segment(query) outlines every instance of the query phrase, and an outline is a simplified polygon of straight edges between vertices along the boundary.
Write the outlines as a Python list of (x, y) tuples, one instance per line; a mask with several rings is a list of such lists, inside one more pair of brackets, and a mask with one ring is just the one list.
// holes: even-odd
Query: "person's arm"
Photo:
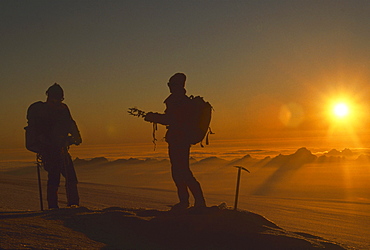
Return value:
[(72, 118), (71, 122), (71, 126), (70, 131), (71, 136), (70, 140), (70, 144), (73, 144), (78, 145), (82, 143), (82, 139), (76, 123)]
[(158, 123), (164, 125), (169, 125), (167, 117), (167, 115), (165, 114), (156, 113), (152, 112), (148, 112), (145, 116), (144, 120), (149, 122)]
[(148, 112), (145, 116), (144, 120), (149, 122), (158, 123), (166, 126), (170, 125), (172, 118), (173, 108), (171, 104), (171, 100), (173, 100), (173, 96), (171, 94), (164, 102), (166, 106), (164, 113), (160, 113)]
[(82, 140), (80, 132), (76, 123), (73, 119), (71, 115), (70, 111), (67, 105), (65, 105), (66, 108), (68, 112), (68, 116), (69, 122), (68, 121), (69, 126), (68, 131), (70, 135), (68, 138), (68, 142), (71, 146), (73, 144), (78, 145), (82, 143)]

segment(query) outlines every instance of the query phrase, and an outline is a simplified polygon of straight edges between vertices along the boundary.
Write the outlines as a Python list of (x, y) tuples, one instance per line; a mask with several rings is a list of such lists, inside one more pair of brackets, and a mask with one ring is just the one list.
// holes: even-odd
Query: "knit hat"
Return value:
[(185, 87), (186, 75), (182, 73), (178, 73), (174, 74), (169, 80), (168, 85), (169, 86), (183, 87), (183, 88)]
[(54, 99), (63, 100), (64, 98), (64, 92), (62, 88), (59, 84), (55, 83), (51, 86), (50, 86), (46, 92), (46, 95), (50, 98)]

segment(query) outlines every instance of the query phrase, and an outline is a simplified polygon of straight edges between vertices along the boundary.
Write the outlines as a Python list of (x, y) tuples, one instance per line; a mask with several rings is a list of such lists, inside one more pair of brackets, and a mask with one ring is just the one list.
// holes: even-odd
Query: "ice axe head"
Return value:
[(247, 169), (241, 166), (233, 166), (235, 167), (242, 170), (247, 171), (249, 173), (251, 172)]

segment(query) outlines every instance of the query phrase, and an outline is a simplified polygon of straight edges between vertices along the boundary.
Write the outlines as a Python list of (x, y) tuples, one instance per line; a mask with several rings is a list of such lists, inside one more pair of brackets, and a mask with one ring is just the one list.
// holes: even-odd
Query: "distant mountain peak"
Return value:
[(313, 156), (312, 152), (305, 147), (301, 147), (303, 148), (299, 148), (294, 154), (295, 155), (300, 155), (305, 156), (303, 155), (311, 156), (311, 155)]
[(251, 159), (252, 158), (250, 154), (248, 154), (244, 156), (240, 159)]

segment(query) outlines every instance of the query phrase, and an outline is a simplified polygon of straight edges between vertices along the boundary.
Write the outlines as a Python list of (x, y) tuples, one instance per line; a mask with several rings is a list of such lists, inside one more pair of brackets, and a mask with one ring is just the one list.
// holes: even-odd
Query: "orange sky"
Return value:
[[(145, 3), (141, 1), (116, 2), (88, 1), (29, 2), (19, 1), (0, 1), (0, 29), (2, 36), (0, 43), (1, 64), (0, 71), (0, 114), (3, 118), (0, 132), (1, 148), (23, 147), (26, 109), (32, 102), (45, 99), (45, 90), (56, 81), (65, 89), (65, 100), (79, 126), (86, 145), (145, 142), (151, 142), (151, 125), (126, 114), (127, 108), (135, 106), (148, 111), (164, 111), (163, 101), (168, 94), (167, 81), (174, 72), (185, 72), (188, 77), (187, 86), (188, 94), (201, 95), (212, 104), (215, 110), (212, 125), (215, 139), (281, 138), (314, 137), (326, 136), (330, 139), (340, 139), (346, 144), (367, 147), (369, 139), (369, 121), (366, 116), (369, 106), (369, 90), (370, 40), (369, 23), (370, 3), (366, 1), (294, 1), (290, 2), (262, 1), (240, 1), (188, 3), (180, 1)], [(355, 109), (352, 119), (345, 123), (333, 122), (327, 111), (332, 100), (346, 98)], [(159, 135), (165, 133), (161, 128)]]

